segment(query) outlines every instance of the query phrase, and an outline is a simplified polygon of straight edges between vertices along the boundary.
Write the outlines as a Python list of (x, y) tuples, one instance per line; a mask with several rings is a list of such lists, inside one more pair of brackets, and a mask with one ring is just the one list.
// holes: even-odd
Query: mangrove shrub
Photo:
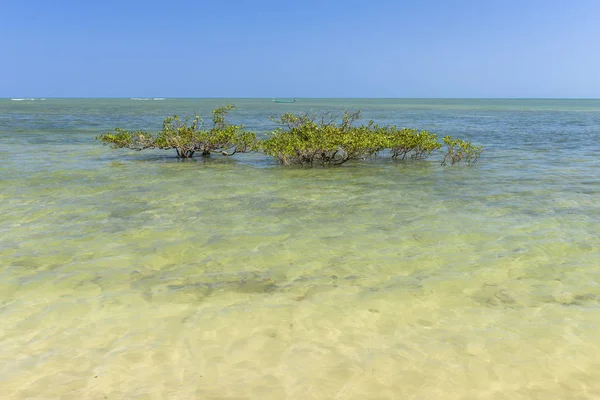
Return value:
[(339, 124), (329, 114), (319, 117), (314, 114), (304, 114), (300, 115), (288, 113), (283, 115), (280, 119), (274, 119), (280, 126), (265, 140), (261, 144), (262, 149), (266, 154), (276, 157), (282, 164), (292, 164), (311, 165), (315, 163), (326, 164), (342, 164), (350, 160), (365, 159), (376, 154), (384, 149), (390, 149), (392, 158), (397, 159), (410, 159), (417, 160), (424, 159), (443, 146), (437, 140), (437, 136), (429, 132), (391, 126), (380, 127), (370, 120), (367, 125), (356, 126), (355, 122), (360, 118), (360, 111), (352, 112), (346, 111)]
[(472, 164), (478, 160), (483, 150), (482, 146), (474, 146), (469, 140), (468, 142), (460, 139), (456, 139), (450, 136), (446, 136), (442, 139), (446, 147), (446, 154), (441, 164), (446, 165), (449, 163), (453, 165), (463, 161), (468, 165)]
[(216, 109), (212, 112), (213, 124), (209, 129), (203, 129), (203, 120), (198, 116), (181, 118), (177, 115), (165, 118), (162, 125), (162, 129), (156, 136), (142, 130), (134, 131), (128, 131), (117, 127), (114, 132), (103, 134), (96, 138), (105, 144), (110, 145), (114, 148), (126, 148), (139, 151), (146, 149), (175, 149), (178, 158), (189, 159), (197, 152), (204, 156), (208, 156), (212, 153), (219, 153), (226, 156), (230, 156), (238, 152), (245, 152), (257, 146), (255, 134), (245, 131), (243, 125), (231, 125), (226, 122), (225, 117), (229, 111), (234, 109), (233, 104)]

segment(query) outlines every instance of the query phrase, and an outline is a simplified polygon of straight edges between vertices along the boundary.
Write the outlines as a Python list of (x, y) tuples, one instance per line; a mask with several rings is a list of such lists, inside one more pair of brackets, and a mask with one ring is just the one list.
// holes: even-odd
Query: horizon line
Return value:
[(327, 100), (331, 99), (340, 100), (354, 100), (358, 99), (367, 100), (378, 100), (382, 99), (393, 100), (600, 100), (600, 97), (294, 97), (290, 96), (268, 97), (244, 97), (228, 96), (206, 97), (182, 97), (148, 96), (139, 97), (133, 96), (117, 97), (99, 96), (101, 97), (59, 96), (12, 96), (10, 97), (0, 97), (0, 99), (9, 100), (27, 100), (56, 99), (120, 99), (129, 100), (136, 99), (145, 100), (158, 99), (162, 100), (171, 99), (204, 99), (208, 100), (215, 99), (250, 99), (254, 100), (289, 99), (296, 99), (313, 100), (317, 99)]

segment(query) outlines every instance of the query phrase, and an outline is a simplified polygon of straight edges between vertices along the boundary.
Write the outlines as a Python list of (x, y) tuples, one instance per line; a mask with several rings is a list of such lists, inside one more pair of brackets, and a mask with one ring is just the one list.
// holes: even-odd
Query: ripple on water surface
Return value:
[[(475, 168), (442, 168), (435, 162), (414, 165), (379, 161), (330, 169), (283, 168), (256, 157), (179, 163), (159, 154), (116, 152), (97, 146), (74, 126), (48, 142), (48, 150), (25, 163), (14, 151), (21, 141), (35, 140), (44, 130), (0, 137), (0, 151), (7, 161), (0, 168), (0, 267), (0, 387), (5, 398), (101, 398), (362, 399), (366, 398), (589, 399), (600, 397), (600, 316), (599, 165), (588, 150), (598, 139), (590, 136), (567, 154), (579, 161), (558, 164), (542, 150), (524, 152), (527, 135), (504, 133), (508, 148), (492, 147)], [(439, 127), (455, 125), (474, 135), (484, 126), (501, 131), (513, 120), (529, 119), (532, 133), (549, 125), (550, 112), (542, 109), (516, 116), (490, 106), (481, 111), (437, 105)], [(419, 122), (421, 105), (394, 108), (367, 104), (386, 118)], [(559, 118), (587, 122), (572, 129), (582, 130), (593, 117), (590, 111), (569, 111)], [(34, 103), (43, 113), (46, 107), (61, 109), (51, 100)], [(270, 112), (249, 102), (248, 114)], [(468, 125), (460, 125), (462, 112), (469, 113)], [(176, 100), (150, 102), (167, 107)], [(530, 159), (516, 164), (515, 157), (528, 155)]]

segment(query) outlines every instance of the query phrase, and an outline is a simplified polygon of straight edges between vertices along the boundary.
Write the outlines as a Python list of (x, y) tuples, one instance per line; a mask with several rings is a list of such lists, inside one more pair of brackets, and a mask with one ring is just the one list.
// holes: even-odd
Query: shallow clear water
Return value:
[[(600, 396), (600, 100), (300, 100), (294, 104), (276, 104), (268, 100), (35, 100), (15, 101), (0, 99), (0, 389), (3, 398), (134, 399), (592, 399)], [(230, 102), (238, 106), (231, 118), (262, 134), (273, 128), (268, 118), (286, 111), (362, 108), (366, 118), (470, 139), (486, 148), (481, 160), (472, 167), (439, 167), (439, 154), (422, 163), (398, 163), (385, 158), (333, 168), (306, 169), (280, 166), (263, 155), (247, 155), (179, 163), (171, 152), (112, 150), (92, 140), (97, 134), (116, 127), (157, 129), (164, 116), (175, 113), (208, 115), (212, 108)]]

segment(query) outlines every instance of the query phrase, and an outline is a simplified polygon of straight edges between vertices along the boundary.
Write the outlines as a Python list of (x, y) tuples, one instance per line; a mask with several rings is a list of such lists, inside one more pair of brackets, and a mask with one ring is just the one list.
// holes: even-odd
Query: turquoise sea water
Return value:
[[(600, 100), (450, 100), (300, 99), (294, 104), (277, 104), (268, 99), (171, 99), (142, 101), (129, 99), (63, 99), (0, 101), (0, 398), (15, 399), (600, 399)], [(94, 141), (94, 136), (116, 127), (158, 129), (163, 118), (173, 113), (209, 116), (212, 108), (230, 103), (238, 106), (231, 118), (262, 134), (274, 128), (268, 118), (289, 111), (363, 109), (364, 118), (472, 140), (486, 149), (474, 167), (440, 167), (440, 154), (420, 163), (394, 162), (386, 157), (340, 167), (310, 169), (280, 166), (266, 156), (247, 154), (179, 162), (173, 152), (113, 150)]]

